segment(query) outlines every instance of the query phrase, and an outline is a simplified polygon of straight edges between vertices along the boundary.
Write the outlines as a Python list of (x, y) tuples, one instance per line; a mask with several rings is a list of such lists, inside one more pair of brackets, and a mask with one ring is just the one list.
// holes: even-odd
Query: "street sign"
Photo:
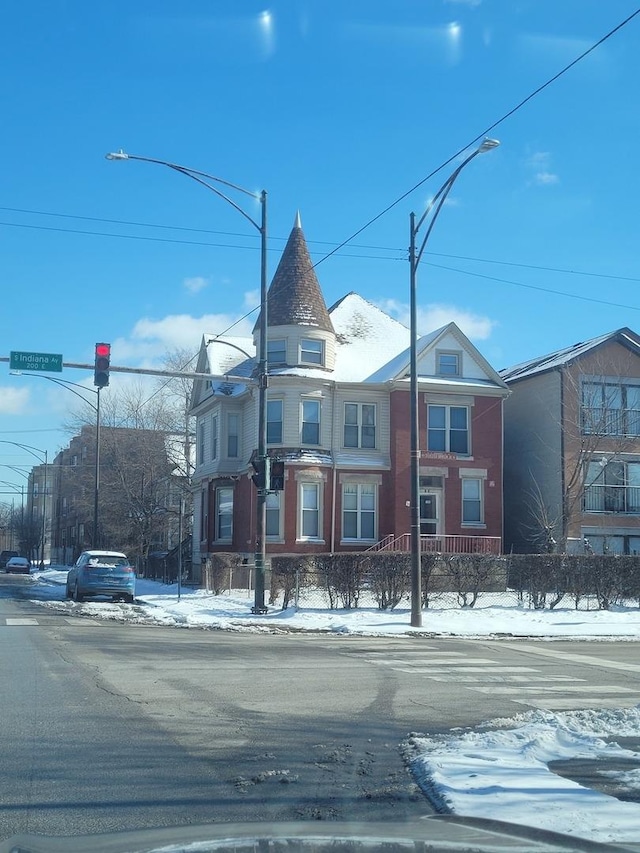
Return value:
[(63, 358), (62, 354), (10, 351), (10, 370), (41, 372), (62, 372), (63, 366)]

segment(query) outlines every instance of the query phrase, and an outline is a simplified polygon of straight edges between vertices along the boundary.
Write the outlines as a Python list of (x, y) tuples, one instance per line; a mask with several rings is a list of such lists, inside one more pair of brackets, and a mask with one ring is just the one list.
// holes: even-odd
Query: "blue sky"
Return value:
[[(298, 210), (328, 305), (353, 289), (403, 321), (408, 317), (408, 213), (421, 211), (460, 160), (455, 159), (330, 258), (324, 256), (413, 187), (632, 13), (638, 0), (341, 0), (293, 0), (208, 2), (30, 0), (5, 6), (0, 38), (3, 87), (2, 180), (0, 215), (3, 357), (13, 350), (62, 353), (66, 361), (91, 362), (95, 341), (112, 341), (114, 364), (152, 365), (174, 346), (197, 348), (203, 331), (220, 333), (258, 302), (259, 256), (257, 235), (240, 215), (205, 189), (159, 165), (105, 161), (104, 153), (119, 149), (192, 167), (269, 194), (270, 277)], [(473, 161), (462, 174), (434, 230), (419, 275), (420, 326), (424, 333), (454, 319), (496, 369), (627, 325), (640, 331), (637, 205), (640, 176), (634, 160), (639, 131), (640, 15), (493, 130), (502, 147)], [(22, 442), (53, 453), (69, 440), (61, 425), (78, 398), (41, 378), (13, 376), (0, 362), (0, 440)], [(1, 444), (0, 465), (29, 466), (35, 459), (11, 444)], [(91, 375), (66, 369), (63, 378), (91, 386)], [(0, 480), (23, 482), (14, 470), (2, 466)], [(257, 217), (259, 208), (249, 199), (246, 211)], [(234, 331), (251, 328), (255, 315)]]

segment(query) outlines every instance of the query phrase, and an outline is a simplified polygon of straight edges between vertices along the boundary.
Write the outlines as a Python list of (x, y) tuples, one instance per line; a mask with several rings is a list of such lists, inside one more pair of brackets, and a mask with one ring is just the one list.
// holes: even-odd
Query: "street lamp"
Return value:
[[(21, 448), (36, 458), (40, 463), (44, 465), (44, 475), (42, 505), (42, 524), (40, 554), (40, 569), (44, 569), (44, 550), (46, 530), (46, 505), (47, 483), (48, 450), (44, 450), (28, 445), (22, 443), (5, 440), (0, 440), (0, 443), (6, 443)], [(32, 512), (33, 510), (33, 494), (32, 496)], [(43, 457), (37, 455), (43, 453)]]
[[(437, 192), (417, 222), (415, 213), (410, 213), (410, 247), (409, 252), (410, 274), (410, 426), (411, 528), (410, 538), (411, 546), (411, 627), (422, 627), (421, 554), (421, 541), (419, 496), (420, 492), (419, 479), (420, 448), (419, 443), (419, 408), (417, 362), (417, 270), (433, 227), (443, 205), (454, 183), (465, 166), (479, 154), (492, 150), (500, 144), (497, 140), (486, 138), (454, 171)], [(416, 238), (420, 229), (433, 210), (433, 214), (419, 248), (416, 248)]]
[[(267, 387), (268, 383), (267, 362), (267, 193), (263, 189), (259, 194), (207, 173), (163, 160), (130, 154), (121, 150), (104, 155), (109, 160), (134, 160), (162, 165), (190, 178), (210, 190), (233, 207), (237, 211), (259, 232), (261, 239), (260, 324), (260, 341), (258, 365), (258, 385), (259, 391), (258, 410), (258, 439), (257, 456), (261, 469), (265, 471), (267, 455)], [(263, 613), (268, 611), (265, 605), (266, 519), (266, 503), (269, 484), (265, 482), (264, 488), (258, 489), (256, 509), (255, 580), (253, 613)], [(260, 201), (261, 208), (261, 222), (257, 222), (230, 197), (215, 186), (211, 182), (225, 187)]]

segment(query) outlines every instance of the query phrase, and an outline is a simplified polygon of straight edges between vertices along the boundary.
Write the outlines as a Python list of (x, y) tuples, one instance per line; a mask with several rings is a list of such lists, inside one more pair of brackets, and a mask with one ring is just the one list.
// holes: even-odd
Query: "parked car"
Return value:
[(82, 552), (74, 566), (69, 570), (66, 583), (66, 597), (81, 601), (87, 597), (100, 596), (108, 596), (115, 600), (120, 599), (132, 602), (135, 596), (135, 571), (126, 555), (120, 552), (91, 550)]
[(5, 567), (5, 573), (29, 573), (31, 568), (30, 562), (27, 558), (20, 556), (12, 556), (7, 561)]
[(0, 569), (6, 569), (7, 562), (11, 557), (15, 557), (20, 556), (18, 551), (12, 550), (2, 550), (0, 553)]

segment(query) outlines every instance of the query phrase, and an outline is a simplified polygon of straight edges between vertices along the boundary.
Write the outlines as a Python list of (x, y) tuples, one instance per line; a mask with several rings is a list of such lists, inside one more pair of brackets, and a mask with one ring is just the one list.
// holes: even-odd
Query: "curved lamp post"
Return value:
[[(46, 505), (47, 483), (48, 450), (44, 450), (28, 445), (22, 443), (5, 440), (0, 440), (0, 442), (18, 447), (26, 451), (36, 458), (40, 464), (44, 464), (44, 476), (42, 506), (42, 525), (40, 549), (40, 569), (44, 568), (44, 550), (46, 530)], [(33, 495), (32, 497), (32, 508), (33, 506)]]
[[(190, 178), (210, 190), (233, 207), (237, 211), (259, 232), (261, 239), (260, 324), (260, 340), (258, 370), (259, 402), (257, 455), (260, 466), (265, 470), (267, 454), (267, 386), (268, 382), (267, 367), (267, 193), (263, 189), (259, 194), (208, 173), (163, 160), (130, 154), (121, 151), (105, 154), (107, 160), (133, 160), (161, 165)], [(255, 579), (254, 613), (263, 613), (267, 611), (265, 604), (266, 506), (268, 483), (265, 483), (265, 488), (258, 490), (256, 510)], [(259, 200), (261, 208), (261, 222), (257, 222), (229, 196), (213, 185), (214, 183), (250, 197)]]
[[(485, 139), (454, 171), (436, 193), (417, 222), (415, 213), (410, 213), (410, 247), (409, 252), (410, 274), (410, 418), (411, 464), (410, 468), (411, 484), (411, 627), (422, 627), (421, 554), (419, 465), (420, 459), (419, 432), (419, 408), (417, 362), (417, 269), (423, 255), (429, 237), (442, 207), (452, 187), (460, 173), (478, 154), (485, 153), (497, 147), (501, 143), (493, 139)], [(428, 218), (432, 214), (419, 248), (416, 244), (416, 239), (421, 228)]]

